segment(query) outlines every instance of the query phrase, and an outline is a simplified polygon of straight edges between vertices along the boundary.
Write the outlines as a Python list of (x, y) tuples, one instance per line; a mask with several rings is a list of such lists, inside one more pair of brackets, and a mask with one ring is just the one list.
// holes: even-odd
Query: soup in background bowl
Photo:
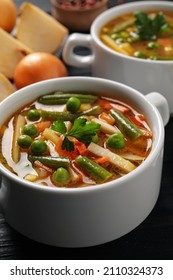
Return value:
[(113, 50), (125, 55), (134, 57), (142, 59), (161, 60), (173, 60), (173, 12), (165, 10), (152, 11), (137, 11), (133, 13), (125, 14), (115, 18), (115, 19), (110, 21), (103, 26), (100, 31), (100, 38), (102, 42)]
[[(129, 44), (129, 42), (124, 42), (125, 52), (121, 53), (112, 49), (100, 40), (100, 31), (107, 23), (128, 15), (132, 15), (137, 12), (139, 12), (146, 15), (152, 11), (160, 15), (160, 12), (166, 13), (166, 22), (168, 16), (171, 23), (167, 27), (162, 17), (158, 19), (160, 28), (164, 30), (164, 37), (167, 31), (172, 32), (172, 25), (173, 3), (169, 1), (138, 1), (116, 6), (107, 10), (96, 18), (91, 27), (90, 34), (74, 33), (69, 36), (63, 50), (63, 58), (66, 63), (73, 66), (82, 67), (91, 67), (92, 76), (114, 80), (130, 86), (138, 90), (144, 95), (152, 91), (157, 91), (162, 93), (168, 101), (171, 114), (173, 113), (173, 97), (172, 93), (173, 83), (173, 60), (169, 60), (172, 56), (172, 48), (171, 37), (166, 43), (166, 38), (160, 38), (160, 43), (158, 44), (154, 38), (145, 41), (149, 46), (133, 50), (133, 49), (137, 43)], [(80, 46), (87, 47), (91, 52), (91, 54), (84, 56), (79, 56), (75, 48)], [(131, 33), (129, 38), (123, 38), (124, 41), (138, 39), (134, 33)], [(121, 44), (117, 45), (122, 52), (123, 49)], [(110, 39), (114, 45), (118, 41)], [(127, 49), (132, 54), (127, 56)], [(129, 36), (127, 33), (122, 34), (124, 37)], [(150, 54), (152, 59), (148, 59), (148, 53), (150, 57)], [(160, 59), (163, 58), (163, 53), (165, 58), (161, 61)], [(150, 26), (151, 22), (146, 24)], [(121, 37), (118, 43), (122, 41)], [(162, 52), (156, 53), (156, 50)], [(155, 23), (151, 23), (155, 27)], [(159, 55), (159, 60), (156, 59)], [(167, 54), (165, 57), (165, 51)]]
[[(163, 96), (157, 93), (150, 93), (145, 97), (140, 93), (132, 88), (116, 82), (99, 78), (81, 77), (69, 77), (42, 81), (19, 90), (4, 100), (0, 105), (1, 118), (0, 125), (2, 135), (4, 125), (9, 127), (4, 130), (17, 131), (13, 124), (13, 119), (23, 116), (25, 121), (24, 126), (28, 124), (41, 126), (43, 121), (39, 114), (30, 110), (39, 101), (47, 100), (47, 94), (54, 92), (58, 89), (65, 93), (89, 93), (98, 99), (91, 107), (92, 110), (97, 103), (106, 103), (111, 98), (111, 107), (115, 104), (123, 107), (132, 108), (147, 120), (147, 132), (152, 131), (152, 144), (149, 149), (149, 153), (147, 157), (141, 164), (125, 175), (113, 180), (106, 179), (103, 183), (97, 182), (92, 185), (88, 184), (83, 187), (62, 187), (50, 185), (48, 180), (42, 184), (21, 178), (14, 173), (13, 166), (7, 166), (5, 162), (0, 163), (0, 170), (2, 177), (0, 192), (0, 205), (7, 221), (11, 226), (22, 234), (36, 241), (55, 246), (72, 247), (81, 247), (97, 245), (116, 239), (134, 229), (146, 218), (153, 208), (159, 195), (163, 157), (164, 135), (164, 126), (168, 122), (169, 116), (168, 104)], [(43, 137), (42, 133), (36, 140), (34, 135), (35, 131), (32, 126), (24, 129), (19, 127), (20, 134), (17, 141), (20, 145), (19, 150), (25, 149), (24, 154), (30, 157), (43, 157), (45, 146), (49, 145), (47, 141), (54, 142)], [(54, 133), (52, 128), (59, 127), (65, 134), (63, 119), (59, 118), (60, 122), (56, 123), (57, 120), (44, 120), (54, 126), (48, 130)], [(81, 120), (86, 130), (90, 124), (89, 136), (96, 137), (90, 133), (91, 127), (91, 119), (84, 120), (83, 116), (78, 116), (72, 124), (72, 128), (75, 122)], [(108, 147), (99, 146), (93, 140), (89, 143), (82, 142), (85, 146), (93, 144), (97, 152)], [(67, 140), (64, 145), (79, 144), (80, 140), (76, 138), (73, 144), (71, 136), (66, 134)], [(41, 148), (33, 149), (32, 144), (38, 140), (45, 142)], [(45, 163), (39, 160), (34, 168), (40, 168), (40, 163), (44, 165), (43, 172), (53, 169), (51, 165), (45, 171)], [(20, 160), (19, 169), (24, 170), (29, 167)], [(6, 145), (11, 137), (1, 144), (2, 154)], [(85, 171), (87, 175), (93, 175), (93, 164), (91, 164), (89, 172)], [(39, 111), (48, 107), (44, 104), (39, 104)], [(22, 135), (31, 137), (29, 141), (23, 141)], [(97, 122), (101, 120), (96, 117), (95, 128), (100, 129)], [(102, 174), (112, 173), (111, 169), (106, 170)], [(54, 154), (53, 144), (48, 147)], [(104, 138), (109, 137), (110, 133), (105, 132)], [(73, 162), (65, 156), (65, 162)], [(79, 159), (89, 156), (78, 155)], [(104, 141), (100, 135), (98, 141)], [(69, 166), (63, 166), (67, 172)], [(17, 155), (12, 150), (12, 157)], [(136, 118), (133, 112), (130, 117)], [(69, 115), (74, 113), (65, 111)], [(58, 105), (49, 105), (51, 108)], [(31, 127), (32, 133), (28, 136)], [(104, 154), (97, 159), (103, 158)], [(62, 176), (63, 180), (68, 177)], [(29, 142), (31, 146), (26, 147)], [(96, 159), (94, 154), (92, 160)], [(89, 98), (89, 94), (84, 95)], [(58, 133), (55, 129), (56, 137)], [(103, 113), (107, 112), (104, 108)], [(18, 160), (18, 153), (16, 159)]]

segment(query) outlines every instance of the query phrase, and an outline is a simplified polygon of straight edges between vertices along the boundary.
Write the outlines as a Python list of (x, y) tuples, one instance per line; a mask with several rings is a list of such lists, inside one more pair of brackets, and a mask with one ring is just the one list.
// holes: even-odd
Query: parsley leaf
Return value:
[(167, 24), (166, 20), (164, 16), (161, 12), (156, 14), (155, 16), (145, 13), (141, 12), (137, 12), (136, 14), (135, 12), (135, 24), (137, 31), (138, 34), (141, 39), (148, 40), (152, 39), (152, 40), (156, 39), (158, 34), (163, 28), (167, 26)]
[(67, 139), (69, 138), (65, 136), (65, 137), (62, 143), (62, 150), (71, 151), (75, 150), (74, 149), (74, 144), (71, 140)]
[(65, 124), (63, 120), (61, 119), (59, 119), (52, 124), (51, 129), (56, 131), (64, 135), (64, 139), (62, 143), (62, 148), (63, 150), (72, 151), (74, 150), (74, 143), (68, 137), (70, 136), (75, 138), (79, 141), (87, 144), (91, 142), (93, 136), (97, 133), (100, 128), (100, 125), (88, 121), (87, 119), (83, 118), (79, 118), (75, 120), (71, 129), (67, 134), (67, 132)]
[(73, 126), (67, 135), (75, 138), (79, 141), (86, 143), (90, 143), (92, 139), (92, 135), (93, 136), (97, 133), (100, 128), (100, 126), (101, 125), (90, 122), (87, 122), (87, 119), (83, 118), (79, 118), (75, 120)]
[(66, 127), (64, 121), (61, 119), (59, 119), (53, 123), (51, 127), (51, 129), (58, 132), (62, 134), (65, 134), (66, 132)]

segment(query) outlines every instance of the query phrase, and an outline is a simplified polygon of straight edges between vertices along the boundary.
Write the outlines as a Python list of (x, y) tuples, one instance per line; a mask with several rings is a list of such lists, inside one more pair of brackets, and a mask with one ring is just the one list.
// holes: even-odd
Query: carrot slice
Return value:
[(143, 125), (140, 118), (139, 119), (138, 115), (134, 115), (130, 117), (131, 121), (136, 125), (139, 126), (143, 126)]
[(45, 170), (46, 171), (51, 174), (55, 171), (54, 170), (48, 167), (39, 161), (38, 160), (34, 162), (34, 165)]
[(129, 108), (124, 106), (120, 104), (114, 104), (113, 107), (114, 108), (118, 110), (119, 111), (124, 114), (125, 113), (129, 112), (130, 109)]
[(109, 110), (113, 108), (114, 107), (110, 104), (111, 103), (105, 100), (101, 99), (99, 101), (99, 105), (103, 107), (107, 110)]
[(85, 144), (80, 142), (80, 144), (77, 144), (76, 147), (80, 155), (86, 155), (88, 152), (88, 150)]
[(60, 137), (56, 146), (56, 149), (59, 155), (63, 157), (67, 157), (71, 160), (74, 160), (79, 154), (79, 153), (76, 147), (75, 148), (74, 150), (70, 152), (71, 151), (67, 151), (64, 149), (63, 151), (62, 146), (63, 139)]
[(46, 129), (44, 128), (49, 128), (51, 124), (51, 122), (49, 121), (43, 121), (35, 124), (39, 132), (42, 132)]
[(112, 125), (116, 122), (115, 121), (110, 115), (105, 112), (104, 112), (102, 113), (101, 113), (100, 117), (101, 119), (106, 121), (108, 124)]
[(96, 159), (94, 159), (95, 162), (99, 164), (103, 164), (107, 162), (109, 162), (109, 157), (107, 156), (102, 156), (104, 157), (100, 157)]
[(156, 41), (161, 45), (166, 46), (171, 46), (173, 43), (171, 38), (160, 38)]

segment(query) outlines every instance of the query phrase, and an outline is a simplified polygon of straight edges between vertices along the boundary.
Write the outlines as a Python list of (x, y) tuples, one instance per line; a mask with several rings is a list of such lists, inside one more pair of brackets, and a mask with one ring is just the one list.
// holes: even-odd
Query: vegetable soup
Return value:
[(124, 102), (112, 98), (85, 93), (71, 93), (56, 91), (56, 92), (44, 95), (19, 110), (4, 123), (0, 131), (0, 160), (3, 165), (18, 176), (26, 180), (48, 186), (73, 188), (91, 186), (116, 179), (132, 171), (140, 165), (146, 158), (150, 152), (152, 145), (152, 132), (144, 115)]
[(165, 11), (155, 11), (145, 12), (137, 11), (133, 13), (125, 14), (114, 19), (104, 25), (101, 29), (100, 34), (100, 38), (102, 42), (112, 49), (120, 53), (125, 55), (143, 59), (158, 60), (173, 60), (173, 11), (163, 10)]

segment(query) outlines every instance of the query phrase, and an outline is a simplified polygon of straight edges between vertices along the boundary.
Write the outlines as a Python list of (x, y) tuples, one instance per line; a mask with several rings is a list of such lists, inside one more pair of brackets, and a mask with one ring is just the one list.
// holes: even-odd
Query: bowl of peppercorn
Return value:
[(94, 20), (100, 13), (104, 12), (107, 8), (108, 0), (50, 0), (51, 4), (51, 10), (52, 16), (72, 31), (89, 31), (91, 25)]

